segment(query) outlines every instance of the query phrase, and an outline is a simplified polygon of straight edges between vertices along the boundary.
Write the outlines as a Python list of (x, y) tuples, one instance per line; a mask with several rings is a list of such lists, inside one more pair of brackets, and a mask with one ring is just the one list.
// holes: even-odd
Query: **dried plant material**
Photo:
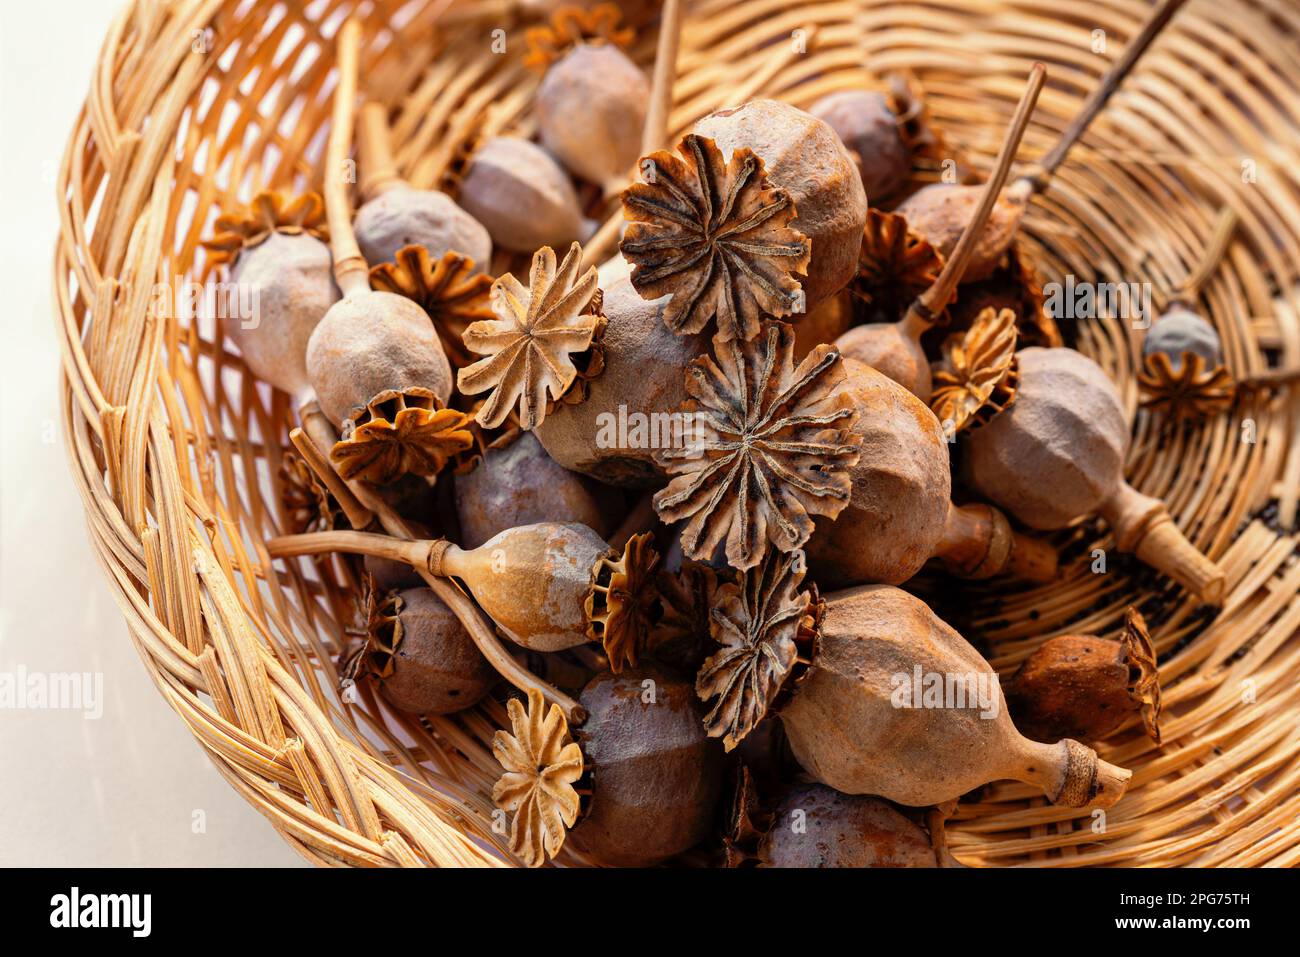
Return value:
[(458, 371), (457, 382), (460, 392), (471, 395), (494, 390), (475, 418), (480, 424), (493, 429), (501, 424), (517, 402), (521, 429), (531, 430), (544, 420), (548, 397), (559, 400), (573, 384), (579, 373), (571, 357), (590, 348), (601, 318), (589, 310), (597, 287), (596, 269), (591, 267), (579, 278), (581, 248), (574, 242), (557, 271), (555, 252), (545, 246), (534, 255), (530, 272), (530, 288), (526, 289), (509, 273), (492, 283), (491, 304), (498, 319), (472, 323), (464, 334), (464, 344), (473, 353), (488, 356)]
[(331, 448), (330, 461), (344, 479), (386, 484), (406, 475), (437, 475), (452, 457), (472, 447), (473, 437), (467, 428), (470, 418), (466, 413), (444, 407), (435, 395), (427, 389), (413, 388), (405, 391), (385, 391), (372, 398), (363, 413), (345, 423), (343, 437)]
[(1126, 653), (1130, 672), (1130, 694), (1134, 702), (1140, 709), (1143, 726), (1149, 737), (1159, 746), (1162, 741), (1159, 723), (1162, 706), (1157, 657), (1145, 619), (1135, 607), (1129, 607), (1126, 611), (1124, 632), (1120, 639)]
[(789, 226), (798, 214), (788, 193), (769, 185), (762, 160), (749, 149), (736, 149), (728, 163), (712, 140), (690, 133), (678, 145), (679, 156), (660, 150), (641, 161), (650, 180), (630, 185), (623, 195), (624, 216), (629, 222), (620, 248), (632, 267), (631, 282), (644, 299), (672, 296), (663, 313), (667, 326), (679, 335), (699, 332), (714, 318), (721, 341), (755, 338), (763, 315), (782, 316), (804, 311), (798, 275), (807, 269), (812, 248), (806, 236)]
[(1177, 365), (1166, 353), (1158, 352), (1146, 356), (1142, 369), (1138, 373), (1138, 381), (1144, 393), (1141, 406), (1177, 424), (1209, 418), (1229, 408), (1234, 400), (1236, 390), (1231, 374), (1222, 366), (1207, 368), (1204, 357), (1189, 351), (1184, 353)]
[(744, 763), (740, 763), (735, 775), (735, 781), (727, 813), (725, 831), (723, 838), (725, 864), (729, 869), (745, 866), (757, 860), (757, 845), (764, 830), (755, 822), (761, 813), (750, 770)]
[(578, 698), (588, 717), (575, 734), (590, 775), (591, 793), (580, 822), (569, 835), (574, 848), (602, 866), (651, 867), (695, 847), (712, 834), (722, 781), (723, 751), (704, 733), (702, 708), (689, 682), (658, 668), (642, 666), (616, 675), (603, 671), (591, 679)]
[(526, 32), (528, 51), (523, 60), (526, 66), (541, 73), (576, 45), (583, 44), (599, 45), (609, 44), (626, 49), (635, 38), (635, 31), (629, 27), (620, 28), (621, 12), (617, 5), (612, 3), (601, 3), (589, 9), (573, 6), (563, 6), (553, 12), (549, 24), (530, 28)]
[(886, 100), (897, 124), (900, 138), (914, 156), (921, 156), (936, 160), (945, 158), (946, 151), (942, 137), (933, 125), (924, 94), (915, 76), (909, 73), (891, 73), (886, 79)]
[(906, 219), (898, 214), (871, 208), (868, 213), (856, 276), (849, 287), (852, 296), (865, 305), (869, 317), (890, 321), (896, 320), (920, 294), (937, 283), (944, 259), (929, 243), (908, 228)]
[(657, 599), (655, 572), (659, 561), (650, 532), (631, 536), (621, 556), (602, 557), (595, 566), (591, 592), (586, 601), (589, 637), (603, 646), (612, 673), (619, 674), (626, 665), (635, 667), (645, 649), (653, 623)]
[(471, 473), (479, 466), (488, 451), (507, 448), (524, 433), (519, 424), (517, 412), (513, 408), (504, 421), (496, 428), (486, 428), (477, 421), (477, 415), (488, 400), (478, 400), (469, 408), (470, 420), (467, 426), (473, 438), (473, 445), (458, 456), (453, 469), (457, 476)]
[(580, 805), (579, 796), (573, 786), (583, 774), (583, 757), (580, 747), (572, 741), (564, 714), (557, 704), (547, 705), (539, 691), (529, 690), (527, 709), (514, 697), (507, 704), (513, 733), (498, 729), (493, 738), (493, 753), (505, 772), (493, 787), (493, 800), (499, 808), (513, 813), (509, 837), (511, 850), (530, 867), (539, 866), (559, 853), (565, 840), (566, 829), (576, 822)]
[(1136, 491), (1123, 477), (1130, 436), (1128, 418), (1117, 388), (1097, 363), (1071, 348), (1032, 348), (1017, 352), (1019, 379), (1015, 402), (980, 429), (971, 432), (960, 466), (969, 487), (1034, 529), (1061, 529), (1088, 515), (1098, 512), (1115, 531), (1117, 547), (1162, 571), (1210, 605), (1223, 601), (1226, 573), (1191, 544), (1174, 523), (1164, 502)]
[(202, 243), (214, 264), (233, 262), (242, 250), (259, 245), (275, 232), (290, 235), (309, 235), (328, 244), (329, 236), (323, 201), (318, 193), (308, 192), (288, 200), (279, 192), (263, 191), (256, 196), (247, 208), (236, 213), (223, 215), (216, 220), (214, 237)]
[(762, 867), (793, 868), (935, 868), (941, 864), (927, 832), (891, 805), (875, 797), (843, 794), (824, 785), (795, 783), (774, 807), (770, 826), (758, 842), (757, 855)]
[(381, 264), (370, 269), (371, 286), (376, 290), (398, 294), (415, 302), (423, 308), (432, 321), (444, 350), (456, 369), (475, 361), (463, 344), (463, 334), (470, 324), (494, 317), (490, 302), (491, 277), (477, 272), (475, 261), (457, 252), (447, 252), (435, 261), (423, 246), (407, 246), (398, 251), (395, 262)]
[(944, 344), (944, 361), (935, 372), (931, 408), (949, 435), (978, 424), (987, 404), (992, 404), (992, 414), (1002, 411), (1014, 400), (1014, 369), (1016, 345), (1016, 316), (1009, 308), (998, 311), (988, 308), (980, 314), (965, 333), (952, 335)]
[(857, 167), (868, 199), (874, 203), (896, 192), (906, 184), (912, 168), (912, 152), (903, 139), (899, 120), (884, 93), (859, 88), (851, 88), (830, 93), (816, 101), (809, 109), (809, 113), (827, 123), (844, 143)]
[(282, 500), (288, 520), (287, 525), (293, 533), (315, 532), (333, 530), (342, 514), (341, 507), (305, 461), (295, 452), (287, 451), (283, 454), (279, 472), (282, 490)]
[(1020, 347), (1039, 346), (1053, 348), (1064, 345), (1064, 339), (1054, 318), (1048, 313), (1040, 277), (1032, 262), (1018, 251), (1018, 244), (1013, 244), (1008, 254), (1008, 265), (997, 270), (989, 279), (962, 284), (958, 298), (947, 310), (948, 328), (964, 331), (987, 307), (998, 311), (1005, 308), (1014, 311), (1017, 321), (1017, 336)]
[(696, 692), (703, 701), (718, 698), (704, 720), (709, 736), (720, 737), (729, 752), (764, 718), (800, 662), (807, 662), (819, 612), (815, 591), (799, 590), (807, 568), (802, 551), (785, 554), (773, 551), (757, 569), (741, 573), (737, 582), (719, 585), (711, 609), (713, 638), (723, 648), (705, 661), (696, 678)]
[[(1050, 745), (1029, 740), (1012, 724), (997, 676), (985, 659), (920, 599), (892, 586), (876, 585), (849, 589), (827, 595), (811, 663), (778, 715), (798, 764), (815, 780), (844, 794), (877, 796), (912, 808), (947, 803), (990, 781), (1011, 778), (1040, 788), (1054, 803), (1069, 807), (1110, 807), (1123, 795), (1132, 773), (1101, 760), (1093, 750), (1070, 738)], [(942, 676), (963, 675), (961, 692), (944, 691)], [(900, 686), (895, 675), (915, 676)]]
[(714, 337), (715, 359), (702, 355), (687, 368), (688, 400), (682, 408), (701, 433), (681, 448), (665, 450), (659, 456), (674, 479), (653, 498), (659, 517), (667, 523), (685, 522), (680, 536), (684, 555), (707, 562), (724, 539), (728, 563), (741, 570), (757, 566), (769, 542), (785, 553), (802, 546), (813, 531), (813, 514), (834, 518), (847, 504), (850, 491), (849, 469), (857, 462), (861, 437), (851, 429), (858, 414), (838, 352), (828, 345), (817, 346), (795, 369), (793, 361), (794, 331), (787, 323), (769, 323), (751, 343)]
[(648, 655), (691, 674), (698, 670), (712, 645), (710, 608), (719, 582), (718, 572), (706, 564), (685, 559), (677, 573), (660, 572), (657, 583), (662, 614), (648, 638)]

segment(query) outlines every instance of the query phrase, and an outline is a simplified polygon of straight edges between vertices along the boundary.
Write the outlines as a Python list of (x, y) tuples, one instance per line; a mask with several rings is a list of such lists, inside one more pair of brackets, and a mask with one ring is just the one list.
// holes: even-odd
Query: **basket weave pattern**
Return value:
[[(416, 187), (436, 186), (476, 132), (531, 133), (530, 102), (538, 80), (522, 66), (524, 23), (509, 2), (134, 0), (112, 26), (59, 173), (62, 227), (54, 268), (67, 442), (92, 537), (138, 651), (156, 686), (228, 780), (309, 861), (329, 865), (497, 865), (515, 862), (493, 826), (491, 733), (508, 719), (495, 699), (459, 715), (418, 719), (395, 712), (363, 685), (355, 703), (339, 701), (335, 661), (355, 620), (355, 584), (343, 563), (272, 563), (262, 542), (287, 530), (279, 472), (293, 415), (288, 398), (255, 381), (212, 321), (158, 306), (157, 287), (213, 278), (199, 247), (219, 209), (267, 187), (319, 188), (316, 172), (328, 127), (333, 34), (344, 17), (356, 13), (366, 29), (361, 73), (367, 93), (399, 109), (392, 136), (400, 169)], [(1097, 834), (1089, 814), (1049, 805), (1023, 784), (996, 784), (948, 825), (951, 850), (966, 864), (1295, 866), (1300, 860), (1300, 574), (1294, 529), (1300, 488), (1300, 396), (1253, 392), (1201, 428), (1174, 433), (1136, 407), (1140, 333), (1115, 318), (1080, 323), (1076, 343), (1117, 381), (1135, 422), (1127, 479), (1142, 491), (1165, 498), (1178, 525), (1228, 573), (1228, 602), (1214, 619), (1112, 551), (1109, 574), (1091, 574), (1092, 550), (1112, 543), (1095, 522), (1060, 533), (1062, 580), (1031, 591), (972, 590), (963, 625), (1005, 676), (1050, 634), (1118, 631), (1126, 604), (1138, 603), (1151, 623), (1166, 691), (1163, 748), (1130, 726), (1099, 749), (1105, 760), (1135, 770), (1130, 790)], [(1191, 0), (1142, 61), (1030, 211), (1024, 247), (1045, 278), (1152, 282), (1169, 291), (1198, 257), (1221, 205), (1234, 205), (1242, 224), (1202, 299), (1236, 377), (1300, 360), (1300, 181), (1297, 170), (1300, 11), (1291, 0)], [(670, 126), (678, 132), (706, 112), (761, 92), (806, 107), (823, 94), (908, 68), (924, 87), (935, 125), (974, 169), (987, 169), (1033, 60), (1047, 62), (1050, 77), (1020, 155), (1045, 152), (1150, 8), (1143, 0), (967, 0), (956, 2), (705, 0), (687, 5)], [(632, 56), (650, 62), (654, 27), (640, 31)], [(494, 28), (506, 29), (507, 52), (491, 52)], [(786, 56), (793, 34), (808, 50)]]

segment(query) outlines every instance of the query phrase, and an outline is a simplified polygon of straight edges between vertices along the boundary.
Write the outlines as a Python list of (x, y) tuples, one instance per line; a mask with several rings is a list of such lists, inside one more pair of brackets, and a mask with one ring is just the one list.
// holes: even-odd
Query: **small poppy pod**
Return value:
[(1081, 518), (1097, 512), (1113, 527), (1120, 550), (1130, 551), (1212, 605), (1222, 602), (1225, 579), (1223, 571), (1191, 545), (1172, 521), (1164, 504), (1133, 489), (1124, 479), (1123, 470), (1129, 437), (1127, 417), (1115, 386), (1096, 362), (1071, 349), (1030, 347), (1016, 353), (1019, 378), (1015, 401), (983, 427), (969, 433), (961, 470), (969, 486), (1034, 529), (1060, 529)]
[(344, 477), (384, 483), (411, 473), (430, 475), (440, 470), (450, 456), (471, 446), (472, 436), (466, 429), (467, 415), (444, 407), (451, 394), (451, 367), (427, 314), (411, 300), (392, 293), (360, 290), (337, 302), (319, 323), (307, 346), (307, 370), (324, 414), (342, 431), (342, 439), (331, 451), (331, 461)]
[(933, 868), (941, 865), (928, 834), (919, 826), (886, 802), (874, 797), (842, 794), (822, 784), (794, 784), (774, 807), (770, 826), (760, 837), (756, 850), (761, 866), (783, 868)]
[(576, 241), (584, 241), (594, 231), (594, 223), (582, 214), (577, 196), (569, 177), (548, 152), (530, 141), (518, 137), (496, 136), (485, 139), (472, 154), (457, 195), (460, 206), (485, 227), (498, 247), (518, 252), (531, 253), (542, 246), (565, 247)]
[(293, 396), (300, 397), (310, 388), (304, 358), (309, 337), (320, 319), (341, 295), (332, 273), (332, 261), (320, 197), (310, 193), (286, 204), (277, 193), (265, 192), (258, 195), (248, 209), (218, 218), (214, 237), (203, 244), (214, 262), (231, 262), (230, 278), (256, 306), (255, 315), (233, 314), (223, 321), (223, 330), (236, 342), (247, 366), (256, 377)]
[(1186, 304), (1176, 302), (1153, 323), (1144, 340), (1142, 353), (1145, 360), (1158, 353), (1166, 356), (1175, 372), (1181, 369), (1185, 352), (1200, 357), (1209, 370), (1223, 365), (1222, 343), (1218, 333), (1212, 325)]
[(496, 683), (498, 676), (451, 610), (427, 586), (396, 592), (373, 592), (368, 601), (367, 643), (352, 668), (353, 675), (364, 671), (375, 675), (384, 698), (397, 709), (416, 714), (447, 714), (472, 706), (482, 699)]
[(837, 91), (822, 97), (809, 108), (809, 113), (825, 122), (836, 132), (854, 160), (869, 202), (875, 203), (901, 189), (908, 180), (912, 165), (912, 154), (902, 135), (898, 117), (891, 108), (889, 99), (883, 92), (853, 89)]
[(937, 417), (917, 398), (894, 381), (857, 361), (844, 359), (850, 390), (859, 412), (852, 428), (862, 437), (861, 454), (850, 470), (852, 488), (847, 507), (833, 520), (816, 517), (816, 529), (804, 548), (817, 581), (832, 587), (873, 582), (899, 584), (908, 580), (931, 558), (941, 557), (951, 572), (962, 577), (983, 578), (1005, 573), (1028, 580), (1045, 581), (1056, 576), (1057, 555), (1044, 543), (1014, 532), (1003, 514), (985, 504), (958, 506), (952, 503), (948, 443)]
[(592, 529), (576, 523), (540, 523), (505, 530), (477, 548), (466, 550), (444, 541), (433, 543), (426, 560), (432, 573), (461, 579), (480, 606), (515, 642), (534, 651), (559, 651), (592, 640), (602, 642), (613, 670), (635, 663), (651, 610), (653, 572), (659, 556), (648, 546), (649, 535), (632, 536), (620, 556)]
[(646, 301), (625, 278), (604, 290), (603, 309), (607, 322), (602, 340), (604, 371), (587, 382), (587, 396), (580, 404), (559, 404), (533, 431), (549, 455), (561, 466), (590, 476), (608, 484), (634, 488), (651, 488), (663, 485), (668, 474), (656, 460), (657, 447), (663, 444), (662, 432), (674, 425), (672, 415), (687, 398), (681, 370), (709, 347), (704, 335), (675, 336), (661, 320), (668, 298)]
[[(981, 184), (970, 185), (935, 183), (923, 187), (898, 205), (896, 212), (905, 218), (910, 229), (926, 241), (946, 259), (950, 257), (980, 202), (985, 186)], [(1012, 188), (1000, 193), (959, 280), (966, 283), (989, 278), (1004, 261), (1023, 219), (1028, 199), (1028, 188), (1019, 180)]]
[(845, 287), (854, 276), (868, 207), (862, 181), (847, 149), (827, 123), (808, 113), (779, 101), (759, 99), (734, 108), (721, 110), (704, 117), (692, 128), (694, 133), (712, 140), (727, 158), (739, 149), (748, 148), (763, 162), (768, 182), (789, 195), (798, 214), (790, 227), (811, 240), (811, 257), (801, 284), (804, 299), (803, 309), (806, 313)]
[(525, 432), (505, 446), (486, 449), (477, 467), (454, 478), (454, 494), (463, 547), (475, 548), (506, 529), (544, 521), (582, 524), (591, 528), (602, 538), (612, 531), (623, 508), (622, 496), (615, 490), (601, 485), (554, 462), (533, 434)]
[(1025, 660), (1005, 688), (1008, 705), (1017, 727), (1028, 737), (1044, 742), (1070, 736), (1085, 741), (1103, 740), (1135, 714), (1140, 714), (1145, 731), (1158, 745), (1160, 741), (1159, 719), (1161, 699), (1156, 656), (1144, 619), (1134, 608), (1127, 610), (1125, 628), (1119, 641), (1090, 635), (1062, 635), (1047, 640)]
[(623, 189), (638, 158), (651, 88), (643, 71), (614, 44), (578, 43), (548, 68), (536, 94), (535, 104), (540, 142), (574, 175), (601, 186), (608, 195)]
[(857, 360), (899, 384), (923, 403), (929, 403), (933, 387), (930, 362), (921, 345), (920, 336), (929, 328), (927, 324), (906, 318), (901, 322), (868, 323), (851, 328), (835, 340), (835, 345), (847, 359)]
[(472, 259), (480, 270), (491, 260), (492, 242), (487, 230), (448, 195), (439, 191), (415, 189), (398, 174), (393, 160), (385, 109), (380, 103), (369, 102), (359, 112), (357, 134), (362, 178), (360, 189), (364, 202), (355, 215), (353, 225), (360, 250), (367, 263), (374, 265), (395, 260), (398, 251), (407, 246), (422, 246), (435, 261), (451, 251)]
[(723, 755), (716, 742), (707, 737), (701, 722), (702, 710), (689, 683), (657, 668), (636, 668), (617, 675), (602, 673), (593, 678), (578, 698), (589, 717), (574, 733), (590, 775), (590, 799), (570, 838), (575, 847), (605, 866), (641, 867), (656, 864), (689, 850), (710, 835), (722, 784)]

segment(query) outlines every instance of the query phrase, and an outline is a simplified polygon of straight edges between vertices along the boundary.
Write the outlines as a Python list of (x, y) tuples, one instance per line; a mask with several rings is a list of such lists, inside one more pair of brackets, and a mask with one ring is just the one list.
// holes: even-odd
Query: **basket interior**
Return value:
[[(498, 2), (230, 2), (142, 4), (123, 16), (106, 42), (97, 87), (70, 144), (61, 182), (69, 198), (55, 274), (67, 343), (68, 433), (96, 547), (121, 594), (134, 639), (159, 688), (232, 783), (311, 861), (354, 864), (511, 862), (493, 809), (491, 735), (508, 721), (499, 697), (458, 715), (417, 719), (392, 710), (364, 682), (354, 703), (338, 700), (336, 660), (357, 620), (355, 566), (344, 561), (271, 562), (262, 543), (291, 529), (281, 468), (294, 413), (287, 397), (252, 379), (211, 316), (149, 310), (151, 287), (217, 278), (199, 248), (222, 204), (246, 200), (260, 188), (319, 188), (318, 165), (328, 131), (334, 31), (353, 12), (366, 26), (362, 87), (395, 109), (394, 141), (399, 168), (416, 187), (436, 187), (472, 135), (505, 131), (529, 135), (536, 76), (521, 66), (528, 16)], [(1300, 576), (1293, 533), (1300, 482), (1296, 396), (1254, 393), (1199, 428), (1176, 431), (1139, 408), (1135, 375), (1142, 333), (1107, 315), (1074, 328), (1071, 343), (1097, 360), (1118, 384), (1134, 426), (1126, 477), (1139, 490), (1163, 498), (1186, 535), (1226, 569), (1229, 599), (1216, 616), (1115, 550), (1105, 526), (1087, 521), (1056, 535), (1065, 574), (1050, 586), (1028, 589), (974, 583), (944, 595), (938, 609), (1007, 675), (1046, 637), (1064, 633), (1116, 634), (1130, 603), (1144, 611), (1160, 654), (1166, 713), (1162, 749), (1130, 725), (1098, 750), (1136, 775), (1099, 836), (1092, 813), (1053, 807), (1022, 784), (998, 784), (962, 804), (948, 828), (950, 848), (964, 864), (1288, 865), (1297, 863)], [(1295, 161), (1300, 11), (1286, 0), (1192, 0), (1149, 51), (1030, 211), (1022, 250), (1046, 281), (1150, 281), (1167, 292), (1195, 261), (1223, 204), (1235, 206), (1242, 223), (1201, 301), (1236, 376), (1300, 362), (1300, 190)], [(1045, 61), (1050, 73), (1020, 155), (1042, 155), (1148, 12), (1143, 0), (928, 3), (705, 0), (687, 4), (671, 126), (679, 133), (706, 112), (757, 92), (805, 107), (829, 91), (877, 83), (887, 71), (910, 70), (924, 88), (934, 124), (974, 170), (987, 170), (1033, 61)], [(654, 12), (628, 16), (639, 28), (633, 59), (649, 65), (655, 42)], [(1107, 573), (1093, 573), (1093, 549), (1107, 549)], [(494, 29), (505, 30), (506, 52), (491, 52)], [(940, 600), (926, 577), (915, 588)], [(494, 273), (520, 266), (501, 256)]]

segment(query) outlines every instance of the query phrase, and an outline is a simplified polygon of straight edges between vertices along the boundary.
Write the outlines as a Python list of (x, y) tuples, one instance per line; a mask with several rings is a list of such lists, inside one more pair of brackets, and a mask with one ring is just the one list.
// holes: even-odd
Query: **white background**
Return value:
[[(149, 681), (88, 542), (80, 497), (71, 481), (59, 427), (58, 356), (51, 302), (51, 259), (59, 220), (54, 181), (68, 135), (84, 99), (100, 44), (119, 5), (118, 0), (4, 0), (0, 5), (0, 287), (4, 292), (0, 346), (0, 672), (102, 672), (104, 713), (98, 721), (73, 712), (0, 709), (0, 865), (267, 866), (301, 863), (264, 818), (231, 790)], [(193, 822), (201, 817), (205, 830), (198, 834)]]

